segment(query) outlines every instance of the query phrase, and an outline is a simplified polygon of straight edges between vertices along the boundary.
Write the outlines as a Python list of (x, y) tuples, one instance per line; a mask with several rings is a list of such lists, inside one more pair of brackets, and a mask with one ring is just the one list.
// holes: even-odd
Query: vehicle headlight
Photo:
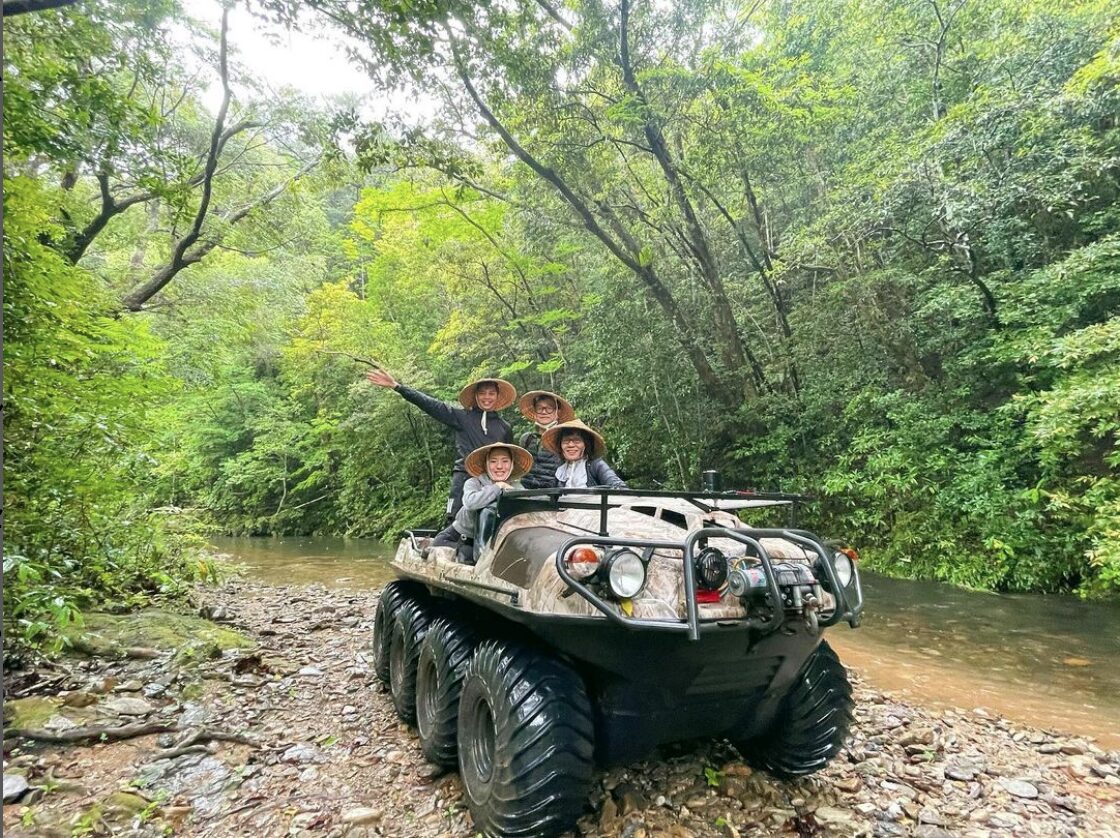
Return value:
[(836, 551), (833, 556), (833, 565), (836, 577), (841, 587), (847, 587), (852, 581), (854, 574), (854, 565), (852, 559), (842, 551)]
[(628, 599), (637, 595), (644, 586), (646, 579), (646, 568), (640, 557), (630, 550), (621, 550), (611, 554), (606, 561), (607, 579), (611, 592), (620, 599)]

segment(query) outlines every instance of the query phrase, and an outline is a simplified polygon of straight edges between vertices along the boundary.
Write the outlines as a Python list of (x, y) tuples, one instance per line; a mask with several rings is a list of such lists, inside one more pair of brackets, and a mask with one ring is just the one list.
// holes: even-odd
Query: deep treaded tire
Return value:
[(389, 646), (393, 619), (401, 606), (410, 599), (421, 599), (426, 597), (426, 591), (415, 583), (399, 580), (387, 584), (380, 595), (374, 621), (372, 649), (375, 674), (384, 684), (389, 685)]
[(510, 642), (489, 640), (481, 643), (470, 662), (460, 698), (458, 725), (459, 768), (467, 802), (476, 828), (488, 836), (552, 836), (574, 828), (587, 800), (593, 769), (594, 733), (590, 703), (581, 677), (566, 665), (536, 650)]
[(788, 779), (807, 775), (819, 770), (843, 748), (852, 718), (852, 692), (844, 666), (829, 645), (822, 641), (807, 662), (786, 697), (769, 733), (752, 740), (735, 743), (748, 763), (779, 778)]
[(450, 768), (457, 766), (457, 730), (459, 703), (463, 681), (479, 638), (475, 632), (463, 622), (452, 618), (440, 618), (431, 625), (421, 645), (416, 678), (416, 706), (417, 724), (422, 751), (427, 759), (434, 764)]
[(408, 724), (416, 724), (416, 677), (420, 648), (433, 615), (427, 603), (415, 600), (408, 600), (397, 611), (394, 617), (390, 637), (390, 691), (394, 705), (399, 717)]

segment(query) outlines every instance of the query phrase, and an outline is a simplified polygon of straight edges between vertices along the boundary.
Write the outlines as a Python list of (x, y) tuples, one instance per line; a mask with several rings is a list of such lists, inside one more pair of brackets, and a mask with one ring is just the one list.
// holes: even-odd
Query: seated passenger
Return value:
[(542, 435), (541, 444), (563, 460), (556, 472), (558, 485), (565, 488), (604, 487), (623, 489), (628, 488), (626, 484), (602, 457), (605, 452), (605, 443), (602, 436), (579, 419), (556, 425)]
[(462, 506), (458, 512), (451, 527), (438, 534), (432, 543), (434, 547), (458, 543), (457, 562), (473, 564), (473, 546), (480, 511), (498, 500), (504, 491), (524, 488), (519, 479), (528, 471), (532, 463), (532, 455), (520, 446), (497, 443), (481, 447), (470, 453), (465, 459), (464, 466), (471, 476), (464, 485)]
[(558, 485), (555, 474), (562, 461), (559, 457), (540, 444), (541, 434), (557, 424), (575, 419), (575, 411), (567, 400), (549, 391), (535, 390), (522, 395), (518, 404), (523, 416), (534, 424), (534, 430), (521, 435), (519, 443), (534, 456), (533, 467), (522, 481), (525, 488), (554, 488)]

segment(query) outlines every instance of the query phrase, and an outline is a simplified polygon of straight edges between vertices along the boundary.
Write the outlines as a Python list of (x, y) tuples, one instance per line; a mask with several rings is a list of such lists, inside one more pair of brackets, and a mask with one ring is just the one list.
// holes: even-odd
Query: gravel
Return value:
[[(126, 789), (152, 802), (147, 816), (103, 814), (105, 830), (140, 835), (474, 836), (457, 774), (443, 772), (423, 761), (414, 730), (400, 723), (372, 671), (369, 644), (377, 593), (239, 582), (198, 592), (196, 606), (253, 638), (259, 646), (186, 667), (169, 656), (151, 661), (91, 661), (78, 664), (70, 691), (98, 684), (144, 685), (145, 699), (108, 695), (84, 711), (64, 705), (59, 712), (116, 712), (124, 725), (140, 717), (249, 736), (256, 745), (210, 739), (179, 758), (160, 759), (160, 752), (183, 734), (145, 737), (84, 747), (20, 744), (5, 759), (5, 800), (21, 771), (32, 789), (49, 789), (32, 805), (16, 803), (3, 807), (6, 835), (69, 835), (94, 804)], [(855, 720), (849, 745), (824, 771), (795, 782), (781, 782), (746, 765), (726, 741), (666, 747), (646, 760), (597, 772), (578, 835), (689, 838), (774, 835), (823, 836), (947, 836), (1120, 835), (1120, 754), (1105, 752), (1089, 741), (1011, 723), (985, 710), (935, 711), (905, 703), (873, 687), (863, 673), (854, 673)]]

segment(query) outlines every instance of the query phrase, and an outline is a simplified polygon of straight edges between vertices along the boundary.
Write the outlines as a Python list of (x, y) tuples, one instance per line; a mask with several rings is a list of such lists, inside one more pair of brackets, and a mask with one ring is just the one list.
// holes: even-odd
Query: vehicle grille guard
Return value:
[[(697, 542), (711, 538), (727, 538), (752, 547), (758, 552), (771, 600), (775, 605), (772, 618), (764, 619), (758, 617), (732, 618), (736, 623), (744, 621), (754, 628), (776, 629), (784, 622), (785, 616), (778, 578), (771, 558), (761, 542), (761, 538), (778, 538), (792, 542), (816, 554), (827, 578), (828, 588), (836, 600), (836, 606), (828, 617), (819, 621), (820, 628), (831, 626), (845, 618), (853, 628), (858, 625), (864, 607), (858, 569), (853, 568), (853, 578), (847, 589), (841, 586), (836, 576), (828, 549), (815, 536), (803, 530), (783, 529), (732, 529), (721, 527), (706, 527), (690, 533), (682, 542), (614, 538), (598, 535), (577, 536), (565, 542), (555, 554), (556, 571), (570, 588), (613, 622), (633, 629), (686, 632), (691, 641), (699, 640), (701, 620), (696, 599), (697, 587), (693, 558)], [(575, 547), (584, 544), (602, 547), (625, 547), (682, 551), (686, 620), (656, 620), (631, 618), (617, 612), (611, 604), (571, 575), (566, 566), (565, 557)], [(721, 618), (713, 622), (726, 622), (729, 618)]]

